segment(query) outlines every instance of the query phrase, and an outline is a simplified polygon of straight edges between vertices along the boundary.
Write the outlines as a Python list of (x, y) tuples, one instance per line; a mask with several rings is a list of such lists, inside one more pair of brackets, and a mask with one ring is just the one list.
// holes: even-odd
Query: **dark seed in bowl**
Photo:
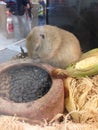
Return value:
[(23, 102), (27, 102), (35, 100), (42, 97), (43, 96), (48, 92), (52, 84), (52, 81), (50, 76), (48, 72), (40, 67), (36, 66), (29, 65), (25, 65), (23, 66), (19, 66), (11, 68), (1, 74), (0, 77), (3, 82), (4, 83), (0, 83), (0, 90), (1, 88), (0, 96), (5, 96), (11, 100), (14, 100), (12, 101), (20, 103)]

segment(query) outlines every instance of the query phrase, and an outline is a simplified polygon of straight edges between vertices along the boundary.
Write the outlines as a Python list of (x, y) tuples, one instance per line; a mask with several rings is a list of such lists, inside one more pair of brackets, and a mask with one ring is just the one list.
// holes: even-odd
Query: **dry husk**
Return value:
[(66, 122), (65, 120), (62, 124), (56, 123), (54, 123), (50, 125), (47, 125), (47, 123), (44, 124), (44, 126), (37, 125), (33, 125), (26, 123), (22, 121), (21, 123), (19, 120), (20, 119), (16, 117), (6, 116), (1, 116), (0, 119), (0, 130), (98, 130), (98, 129), (95, 125), (91, 124), (93, 125), (87, 124), (79, 124), (71, 122)]
[(81, 123), (93, 123), (98, 124), (98, 75), (96, 75), (92, 77), (78, 78), (70, 78), (70, 77), (65, 80), (64, 79), (65, 89), (67, 89), (69, 92), (69, 96), (65, 98), (65, 106), (66, 108), (73, 118), (74, 121)]

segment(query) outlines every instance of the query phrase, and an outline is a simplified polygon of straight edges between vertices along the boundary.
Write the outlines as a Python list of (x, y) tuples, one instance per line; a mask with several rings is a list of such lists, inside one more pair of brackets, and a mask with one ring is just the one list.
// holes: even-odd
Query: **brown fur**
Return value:
[(80, 45), (78, 40), (73, 34), (69, 32), (54, 26), (49, 25), (45, 25), (43, 26), (38, 26), (34, 27), (30, 33), (29, 34), (27, 38), (26, 47), (27, 45), (28, 54), (30, 58), (34, 58), (35, 59), (39, 58), (40, 62), (48, 63), (56, 67), (65, 68), (68, 64), (78, 60), (81, 54), (81, 50)]

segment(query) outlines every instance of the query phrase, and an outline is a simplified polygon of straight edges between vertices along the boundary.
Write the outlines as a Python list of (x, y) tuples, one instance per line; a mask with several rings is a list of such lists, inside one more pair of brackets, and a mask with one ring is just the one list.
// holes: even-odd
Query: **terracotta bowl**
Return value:
[(48, 72), (52, 80), (52, 84), (49, 90), (45, 95), (38, 99), (33, 101), (29, 101), (24, 103), (20, 102), (22, 103), (13, 102), (15, 101), (11, 100), (10, 99), (3, 96), (0, 96), (0, 114), (11, 115), (11, 116), (16, 115), (20, 117), (28, 118), (34, 120), (38, 120), (42, 121), (44, 119), (48, 120), (48, 121), (52, 119), (55, 115), (59, 113), (63, 113), (64, 109), (64, 92), (63, 81), (60, 79), (53, 79), (51, 76), (51, 72), (53, 68), (53, 67), (47, 64), (34, 64), (31, 59), (25, 60), (21, 60), (17, 59), (19, 60), (11, 61), (7, 62), (0, 65), (0, 76), (2, 77), (6, 74), (5, 78), (4, 76), (4, 81), (1, 77), (0, 80), (0, 90), (2, 94), (2, 91), (8, 91), (6, 87), (5, 85), (4, 87), (3, 82), (6, 86), (6, 83), (8, 84), (9, 80), (8, 82), (9, 75), (7, 74), (6, 73), (13, 68), (16, 68), (20, 66), (23, 67), (27, 65), (33, 66), (37, 66), (43, 69)]

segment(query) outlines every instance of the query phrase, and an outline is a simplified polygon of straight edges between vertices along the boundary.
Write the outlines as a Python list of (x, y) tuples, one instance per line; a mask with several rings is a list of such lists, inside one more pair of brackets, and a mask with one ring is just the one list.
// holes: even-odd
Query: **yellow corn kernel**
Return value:
[(75, 69), (80, 70), (87, 70), (95, 66), (96, 65), (98, 65), (98, 56), (91, 56), (93, 57), (89, 57), (82, 60), (76, 63), (75, 68)]

